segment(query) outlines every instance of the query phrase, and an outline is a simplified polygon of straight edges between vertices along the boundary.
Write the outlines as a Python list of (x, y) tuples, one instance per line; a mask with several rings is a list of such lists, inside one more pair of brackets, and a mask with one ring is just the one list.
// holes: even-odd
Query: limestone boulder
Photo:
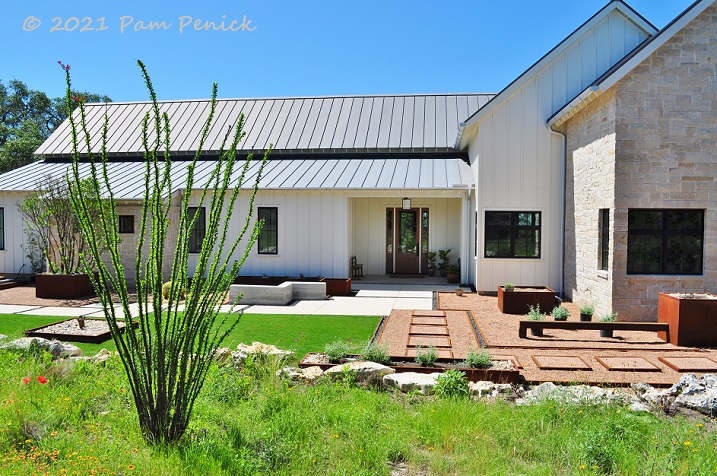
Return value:
[(479, 381), (477, 382), (469, 382), (469, 389), (471, 394), (479, 397), (492, 398), (502, 395), (508, 395), (512, 392), (512, 388), (510, 384), (497, 384), (490, 381)]
[(33, 346), (38, 349), (45, 350), (51, 353), (54, 358), (59, 358), (78, 357), (82, 356), (82, 350), (78, 347), (72, 344), (53, 340), (51, 341), (43, 338), (35, 337), (23, 337), (1, 345), (0, 348), (14, 349), (24, 351), (30, 350)]
[(332, 367), (323, 372), (328, 376), (333, 377), (339, 377), (346, 372), (355, 373), (356, 381), (361, 382), (372, 378), (376, 378), (380, 379), (387, 375), (395, 373), (395, 369), (375, 362), (365, 361), (354, 361)]
[(276, 372), (280, 377), (299, 382), (311, 382), (322, 376), (324, 372), (319, 366), (314, 366), (303, 369), (295, 367), (285, 367)]
[(568, 386), (558, 386), (550, 382), (546, 382), (526, 392), (523, 398), (516, 400), (516, 404), (521, 405), (528, 405), (535, 404), (547, 401), (554, 401), (562, 404), (585, 405), (591, 405), (609, 403), (625, 404), (629, 405), (639, 399), (635, 396), (618, 389), (604, 388), (593, 386), (580, 385)]
[(401, 373), (396, 373), (384, 376), (383, 381), (384, 385), (397, 388), (403, 392), (417, 391), (424, 395), (428, 395), (433, 394), (437, 379), (442, 374), (439, 372), (431, 373), (403, 372)]
[(675, 402), (677, 405), (686, 407), (708, 415), (714, 415), (717, 411), (717, 375), (711, 374), (707, 374), (703, 375), (699, 378), (692, 374), (686, 374), (681, 377), (680, 381), (667, 391), (668, 394), (676, 397)]

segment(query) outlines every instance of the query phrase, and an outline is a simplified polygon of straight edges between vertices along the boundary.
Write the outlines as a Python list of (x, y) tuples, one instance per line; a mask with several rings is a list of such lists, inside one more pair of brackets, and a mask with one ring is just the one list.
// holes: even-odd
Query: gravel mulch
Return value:
[[(80, 307), (99, 303), (99, 298), (95, 296), (88, 296), (84, 298), (70, 300), (60, 299), (53, 299), (37, 298), (35, 295), (35, 286), (30, 285), (26, 286), (21, 286), (4, 290), (0, 290), (0, 304), (22, 305), (35, 306), (64, 307)], [(130, 294), (130, 301), (136, 301), (136, 296)]]

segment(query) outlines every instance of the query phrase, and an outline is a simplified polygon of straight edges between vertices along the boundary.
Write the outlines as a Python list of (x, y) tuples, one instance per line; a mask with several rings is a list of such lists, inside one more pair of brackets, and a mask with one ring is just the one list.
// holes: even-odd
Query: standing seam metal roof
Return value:
[[(466, 188), (474, 185), (471, 167), (461, 158), (419, 158), (350, 158), (320, 159), (312, 158), (300, 159), (270, 160), (265, 167), (260, 184), (261, 190), (277, 190), (308, 189), (319, 190), (394, 189), (441, 189)], [(71, 164), (56, 162), (36, 162), (0, 175), (0, 191), (14, 191), (19, 192), (36, 190), (38, 180), (48, 176), (61, 177), (71, 174)], [(116, 200), (135, 200), (143, 198), (144, 187), (145, 162), (108, 162), (108, 176)], [(189, 161), (173, 161), (171, 173), (174, 192), (184, 189)], [(194, 188), (203, 188), (207, 181), (216, 162), (208, 160), (196, 162)], [(252, 187), (261, 162), (255, 159), (251, 164), (241, 188), (248, 189)], [(84, 178), (90, 176), (90, 165), (83, 162), (80, 166), (80, 175)], [(232, 179), (234, 184), (238, 180), (242, 164), (238, 164)]]
[[(458, 131), (459, 123), (489, 102), (494, 94), (438, 94), (432, 95), (360, 96), (248, 99), (218, 99), (214, 125), (204, 145), (204, 150), (210, 153), (218, 151), (229, 128), (235, 125), (240, 115), (244, 113), (246, 138), (239, 144), (242, 151), (266, 150), (272, 143), (276, 151), (307, 152), (339, 151), (344, 152), (398, 151), (419, 152), (439, 152), (452, 151)], [(152, 110), (150, 102), (89, 104), (85, 105), (87, 122), (93, 150), (100, 150), (102, 125), (106, 114), (108, 118), (108, 152), (113, 156), (142, 156), (141, 126), (143, 118)], [(159, 102), (160, 111), (168, 114), (173, 135), (171, 151), (175, 154), (191, 154), (197, 150), (209, 108), (209, 99)], [(35, 153), (50, 158), (69, 157), (72, 151), (69, 121), (65, 120)], [(80, 133), (80, 152), (86, 152), (84, 136)], [(151, 144), (156, 138), (151, 126), (148, 135)]]

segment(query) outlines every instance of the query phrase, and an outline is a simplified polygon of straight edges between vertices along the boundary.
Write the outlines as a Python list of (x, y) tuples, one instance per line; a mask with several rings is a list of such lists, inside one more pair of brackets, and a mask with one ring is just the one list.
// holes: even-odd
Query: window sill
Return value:
[(608, 272), (605, 270), (598, 270), (597, 273), (597, 277), (606, 280), (610, 279), (609, 278)]

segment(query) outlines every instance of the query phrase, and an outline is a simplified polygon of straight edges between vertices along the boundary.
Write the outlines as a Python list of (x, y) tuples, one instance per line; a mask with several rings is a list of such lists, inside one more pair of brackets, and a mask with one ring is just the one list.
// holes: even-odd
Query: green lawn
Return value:
[[(253, 340), (276, 345), (280, 348), (293, 350), (300, 359), (308, 352), (322, 352), (325, 344), (340, 339), (349, 339), (353, 342), (365, 342), (370, 339), (379, 321), (379, 316), (345, 316), (244, 314), (238, 325), (222, 344), (233, 349), (241, 342), (250, 344)], [(0, 314), (0, 333), (13, 337), (20, 337), (25, 330), (42, 326), (66, 319), (61, 317), (54, 317), (8, 314)], [(100, 344), (92, 344), (76, 343), (86, 355), (93, 355), (103, 348), (114, 351), (116, 348), (112, 339)]]

